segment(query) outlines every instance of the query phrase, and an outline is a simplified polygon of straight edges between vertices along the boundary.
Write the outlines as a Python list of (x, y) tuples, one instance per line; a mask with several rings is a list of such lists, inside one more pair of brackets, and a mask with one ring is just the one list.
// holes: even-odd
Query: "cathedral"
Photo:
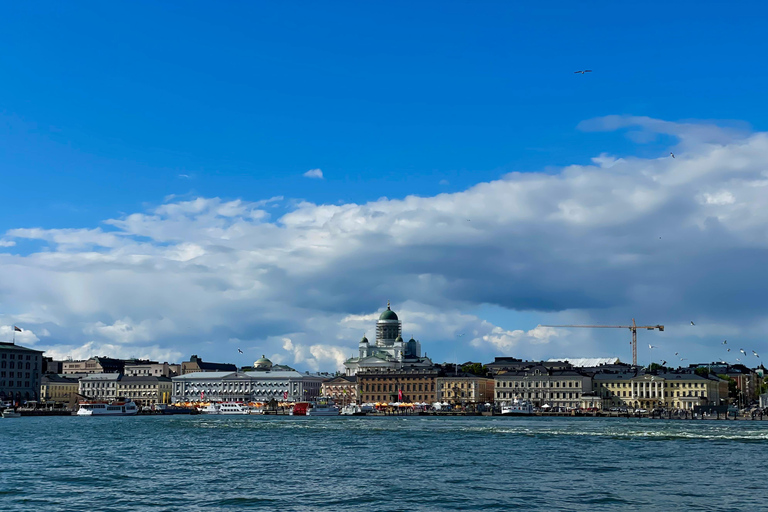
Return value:
[(388, 301), (387, 308), (380, 316), (377, 322), (375, 343), (371, 344), (365, 335), (359, 343), (359, 356), (348, 359), (344, 364), (346, 375), (351, 377), (361, 370), (372, 369), (430, 368), (434, 365), (429, 358), (421, 356), (421, 344), (413, 338), (406, 342), (402, 339), (402, 324), (396, 313), (392, 311)]

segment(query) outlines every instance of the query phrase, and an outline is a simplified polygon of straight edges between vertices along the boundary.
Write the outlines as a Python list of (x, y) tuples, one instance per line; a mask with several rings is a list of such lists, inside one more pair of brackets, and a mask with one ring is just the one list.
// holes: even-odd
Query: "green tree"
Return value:
[(461, 372), (469, 373), (480, 376), (487, 376), (488, 372), (489, 371), (487, 367), (480, 363), (470, 363), (472, 364), (467, 364), (461, 367)]
[(705, 377), (709, 374), (709, 369), (705, 367), (699, 367), (694, 370), (696, 374), (700, 376)]

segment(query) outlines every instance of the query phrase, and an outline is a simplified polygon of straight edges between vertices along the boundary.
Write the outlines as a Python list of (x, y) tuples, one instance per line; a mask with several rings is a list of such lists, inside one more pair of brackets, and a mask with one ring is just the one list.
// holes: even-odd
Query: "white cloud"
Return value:
[(314, 169), (310, 169), (302, 175), (309, 178), (323, 179), (324, 178), (322, 170), (318, 168)]
[[(491, 357), (495, 355), (558, 356), (566, 347), (568, 356), (616, 354), (613, 333), (554, 333), (536, 328), (542, 317), (578, 316), (578, 322), (624, 323), (633, 317), (655, 323), (683, 326), (695, 315), (698, 325), (717, 325), (767, 353), (761, 330), (767, 319), (761, 305), (768, 278), (764, 263), (768, 252), (768, 211), (764, 205), (768, 135), (706, 125), (614, 116), (584, 123), (583, 129), (634, 129), (677, 136), (676, 159), (599, 155), (588, 165), (570, 165), (555, 173), (516, 173), (454, 193), (337, 205), (287, 202), (288, 212), (272, 218), (282, 197), (251, 201), (201, 197), (171, 202), (103, 222), (103, 226), (63, 229), (18, 226), (3, 235), (5, 249), (0, 255), (0, 297), (9, 323), (23, 317), (35, 332), (50, 332), (48, 348), (56, 353), (114, 349), (115, 354), (198, 354), (209, 360), (231, 361), (230, 339), (237, 338), (259, 353), (277, 354), (289, 364), (311, 368), (338, 367), (339, 361), (354, 354), (364, 331), (372, 338), (376, 319), (387, 299), (391, 299), (403, 321), (406, 336), (414, 335), (435, 359)], [(498, 317), (492, 322), (467, 312), (486, 306), (539, 316), (520, 325)], [(19, 238), (42, 241), (43, 249), (16, 255), (12, 243)], [(666, 345), (696, 338), (682, 326), (663, 333)], [(716, 354), (701, 344), (693, 345), (710, 359)]]

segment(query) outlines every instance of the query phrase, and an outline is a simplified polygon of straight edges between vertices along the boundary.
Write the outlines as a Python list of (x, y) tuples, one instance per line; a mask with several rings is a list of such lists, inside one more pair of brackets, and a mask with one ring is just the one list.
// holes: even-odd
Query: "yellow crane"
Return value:
[(664, 325), (642, 326), (636, 325), (634, 317), (632, 320), (632, 325), (623, 326), (617, 325), (545, 325), (541, 327), (568, 328), (618, 328), (622, 329), (627, 328), (632, 332), (632, 362), (633, 366), (637, 366), (637, 330), (642, 329), (664, 331)]

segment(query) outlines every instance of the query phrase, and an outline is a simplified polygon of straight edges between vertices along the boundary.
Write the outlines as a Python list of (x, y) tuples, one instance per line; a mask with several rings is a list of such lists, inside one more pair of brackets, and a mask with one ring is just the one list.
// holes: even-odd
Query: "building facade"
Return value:
[(123, 376), (117, 383), (117, 396), (128, 398), (135, 402), (140, 406), (149, 406), (157, 404), (167, 404), (171, 402), (172, 386), (172, 382), (169, 377), (161, 376)]
[(72, 406), (77, 402), (79, 389), (79, 377), (68, 375), (48, 373), (42, 376), (40, 388), (40, 399), (46, 403), (61, 404)]
[(79, 382), (79, 389), (78, 393), (84, 398), (92, 400), (100, 400), (109, 401), (118, 399), (118, 383), (124, 376), (119, 373), (91, 373), (81, 378)]
[(321, 395), (325, 397), (331, 397), (337, 405), (343, 405), (354, 404), (359, 402), (359, 396), (356, 376), (344, 376), (339, 376), (323, 381), (321, 388)]
[(652, 373), (636, 372), (617, 373), (609, 372), (597, 374), (593, 377), (596, 393), (600, 395), (602, 402), (602, 408), (623, 407), (638, 409), (648, 409), (659, 408), (693, 410), (694, 406), (709, 405), (725, 405), (727, 401), (727, 382), (712, 374), (703, 376), (689, 371)]
[(167, 362), (161, 363), (153, 361), (139, 361), (137, 362), (126, 362), (124, 369), (124, 375), (129, 376), (141, 376), (164, 377), (171, 377), (177, 375), (177, 373), (172, 373), (171, 366)]
[(254, 371), (244, 372), (235, 371), (229, 372), (203, 372), (189, 373), (172, 378), (173, 387), (172, 394), (172, 402), (228, 401), (247, 402), (264, 402), (272, 400), (296, 402), (316, 399), (320, 394), (323, 377), (319, 375), (304, 374), (291, 370), (273, 370), (271, 361), (263, 357), (254, 363)]
[(426, 368), (409, 368), (398, 369), (365, 369), (358, 372), (357, 377), (360, 396), (363, 403), (388, 403), (392, 402), (423, 403), (434, 403), (437, 398), (437, 379), (440, 375), (440, 370), (434, 367)]
[(344, 364), (346, 375), (351, 376), (362, 370), (398, 369), (407, 367), (418, 368), (431, 368), (434, 364), (425, 356), (421, 356), (421, 346), (419, 342), (412, 338), (406, 343), (402, 338), (402, 325), (397, 315), (391, 308), (388, 301), (387, 308), (380, 316), (376, 325), (376, 336), (375, 343), (371, 344), (365, 335), (361, 340), (358, 347), (358, 356), (346, 360)]
[(572, 369), (568, 370), (555, 369), (544, 365), (536, 365), (523, 370), (509, 371), (495, 375), (495, 402), (499, 404), (517, 399), (529, 400), (534, 406), (541, 407), (575, 409), (580, 407), (583, 394), (592, 392), (592, 380), (590, 376)]
[(84, 373), (88, 374), (99, 373), (122, 373), (124, 370), (125, 361), (101, 356), (99, 357), (93, 357), (86, 360), (82, 360), (74, 361), (70, 360), (62, 362), (62, 374), (80, 374)]
[(0, 400), (6, 402), (13, 402), (19, 404), (27, 401), (39, 399), (40, 386), (42, 375), (42, 356), (43, 352), (7, 342), (0, 342)]
[(445, 376), (437, 378), (437, 388), (436, 400), (439, 402), (446, 402), (452, 404), (474, 404), (490, 402), (494, 402), (494, 379), (488, 378), (466, 373), (461, 373), (452, 375), (448, 371)]

